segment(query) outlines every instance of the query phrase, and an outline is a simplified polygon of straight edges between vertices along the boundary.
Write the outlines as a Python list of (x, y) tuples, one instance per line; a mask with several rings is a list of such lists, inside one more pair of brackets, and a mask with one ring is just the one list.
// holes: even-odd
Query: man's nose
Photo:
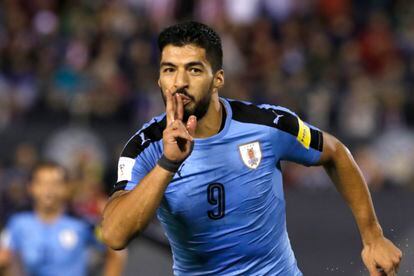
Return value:
[(177, 90), (183, 88), (187, 88), (189, 83), (188, 75), (187, 74), (185, 70), (177, 70), (176, 76), (175, 79), (174, 85)]

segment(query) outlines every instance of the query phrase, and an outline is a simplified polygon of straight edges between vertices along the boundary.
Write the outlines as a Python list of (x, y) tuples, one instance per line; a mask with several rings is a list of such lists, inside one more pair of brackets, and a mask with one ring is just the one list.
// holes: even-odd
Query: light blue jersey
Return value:
[(78, 276), (87, 275), (87, 248), (91, 245), (95, 245), (103, 248), (103, 245), (99, 245), (94, 236), (93, 231), (88, 224), (79, 219), (64, 215), (51, 223), (44, 223), (34, 212), (25, 212), (12, 216), (2, 235), (2, 246), (8, 248), (21, 259), (24, 269), (27, 275), (46, 276)]
[[(288, 160), (311, 166), (319, 161), (322, 149), (322, 133), (317, 129), (302, 122), (295, 114), (284, 108), (267, 105), (258, 106), (238, 101), (221, 99), (226, 113), (225, 123), (219, 134), (203, 139), (195, 139), (194, 148), (191, 154), (182, 165), (167, 188), (157, 214), (164, 228), (172, 249), (174, 262), (173, 269), (176, 275), (302, 275), (297, 266), (286, 229), (285, 206), (280, 161)], [(155, 165), (163, 153), (162, 134), (166, 123), (165, 114), (155, 118), (147, 124), (131, 138), (124, 149), (119, 161), (118, 174), (118, 182), (115, 186), (115, 190), (132, 190)]]

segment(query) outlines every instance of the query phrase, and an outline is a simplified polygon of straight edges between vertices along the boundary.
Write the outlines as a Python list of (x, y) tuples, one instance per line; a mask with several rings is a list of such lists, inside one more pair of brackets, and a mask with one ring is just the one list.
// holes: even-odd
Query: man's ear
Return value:
[(160, 79), (158, 77), (157, 83), (160, 88), (161, 88), (161, 86)]
[(219, 89), (223, 87), (225, 80), (224, 75), (224, 71), (223, 69), (216, 71), (214, 78), (214, 88), (215, 88)]

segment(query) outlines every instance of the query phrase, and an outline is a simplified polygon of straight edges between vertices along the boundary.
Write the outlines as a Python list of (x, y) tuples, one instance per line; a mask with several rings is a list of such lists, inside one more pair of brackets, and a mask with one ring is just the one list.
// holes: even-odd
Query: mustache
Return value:
[(178, 89), (174, 92), (173, 96), (174, 95), (178, 93), (183, 95), (189, 98), (194, 101), (195, 101), (195, 98), (187, 92), (186, 88), (183, 87)]

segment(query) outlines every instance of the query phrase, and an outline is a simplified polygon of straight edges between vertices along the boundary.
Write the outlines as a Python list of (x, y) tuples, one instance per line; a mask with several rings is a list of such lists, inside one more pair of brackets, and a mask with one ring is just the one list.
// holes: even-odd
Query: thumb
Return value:
[(377, 269), (375, 262), (368, 256), (367, 250), (364, 249), (362, 253), (362, 259), (369, 272), (370, 276), (381, 276), (381, 274)]
[(195, 132), (197, 124), (197, 120), (196, 116), (192, 115), (191, 115), (188, 120), (186, 126), (187, 129), (190, 135), (193, 136), (195, 135)]
[(374, 264), (370, 264), (372, 265), (367, 265), (368, 270), (370, 274), (370, 276), (379, 276), (384, 275), (376, 268), (378, 267)]

